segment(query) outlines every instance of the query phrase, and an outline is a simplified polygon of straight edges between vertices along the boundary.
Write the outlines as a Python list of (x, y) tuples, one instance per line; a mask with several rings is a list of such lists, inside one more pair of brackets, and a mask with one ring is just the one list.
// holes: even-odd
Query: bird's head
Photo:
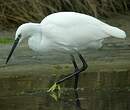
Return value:
[(32, 36), (34, 33), (39, 32), (40, 29), (38, 28), (40, 27), (39, 24), (35, 23), (24, 23), (26, 24), (21, 24), (23, 25), (19, 26), (15, 34), (15, 39), (11, 50), (7, 58), (6, 63), (7, 64), (9, 60), (11, 57), (11, 56), (13, 53), (18, 44), (25, 39)]

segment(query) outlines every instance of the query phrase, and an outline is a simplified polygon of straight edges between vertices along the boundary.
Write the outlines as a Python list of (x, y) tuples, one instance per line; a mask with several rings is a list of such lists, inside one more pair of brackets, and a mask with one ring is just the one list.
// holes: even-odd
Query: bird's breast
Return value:
[(30, 37), (28, 41), (29, 48), (30, 48), (34, 51), (41, 53), (47, 52), (50, 51), (60, 50), (63, 48), (58, 45), (58, 44), (51, 40), (46, 38), (47, 37), (42, 36), (42, 38), (41, 38), (34, 36), (32, 37)]
[(33, 36), (29, 38), (28, 41), (29, 48), (30, 48), (35, 51), (39, 51), (39, 50), (41, 46), (41, 38), (37, 36)]

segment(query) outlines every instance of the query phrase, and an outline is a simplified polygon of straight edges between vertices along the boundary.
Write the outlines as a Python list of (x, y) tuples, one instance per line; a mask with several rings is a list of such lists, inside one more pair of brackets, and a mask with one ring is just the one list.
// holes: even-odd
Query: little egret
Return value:
[[(58, 80), (53, 86), (50, 90), (54, 89), (57, 85), (66, 80), (74, 76), (75, 80), (74, 89), (77, 89), (78, 81), (79, 74), (87, 69), (88, 66), (85, 60), (79, 51), (79, 50), (90, 47), (93, 48), (100, 48), (105, 37), (106, 38), (107, 38), (111, 36), (118, 38), (126, 38), (126, 35), (124, 31), (116, 27), (111, 26), (91, 16), (84, 14), (73, 12), (60, 12), (49, 15), (42, 20), (41, 23), (26, 23), (19, 26), (16, 32), (15, 36), (15, 40), (6, 62), (6, 64), (7, 64), (11, 56), (17, 45), (18, 44), (23, 40), (28, 38), (28, 44), (31, 49), (38, 52), (48, 52), (52, 50), (59, 50), (67, 52), (70, 54), (75, 70), (72, 74), (70, 74), (62, 79)], [(82, 63), (83, 64), (81, 68), (78, 67), (75, 60), (74, 55), (74, 53), (78, 54), (79, 57)]]

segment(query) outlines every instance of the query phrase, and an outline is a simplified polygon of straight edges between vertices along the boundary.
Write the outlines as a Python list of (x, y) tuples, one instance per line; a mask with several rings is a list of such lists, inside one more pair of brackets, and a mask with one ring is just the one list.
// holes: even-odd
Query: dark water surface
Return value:
[[(96, 73), (87, 73), (89, 74), (84, 73), (81, 75), (80, 80), (79, 87), (77, 91), (73, 91), (73, 79), (69, 80), (61, 85), (61, 89), (60, 96), (56, 95), (53, 96), (57, 96), (57, 100), (51, 96), (53, 95), (51, 94), (46, 92), (49, 84), (46, 83), (49, 81), (44, 81), (45, 77), (40, 77), (42, 76), (36, 77), (37, 76), (27, 77), (4, 77), (0, 79), (0, 110), (130, 110), (130, 74), (127, 70), (122, 72), (108, 73), (104, 72)], [(47, 80), (51, 80), (48, 78), (47, 76)], [(47, 85), (46, 87), (44, 86)]]

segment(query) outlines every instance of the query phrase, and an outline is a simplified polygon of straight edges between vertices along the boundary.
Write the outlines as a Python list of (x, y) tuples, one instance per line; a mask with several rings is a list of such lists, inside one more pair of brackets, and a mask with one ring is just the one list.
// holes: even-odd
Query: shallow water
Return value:
[(62, 94), (61, 98), (57, 101), (47, 94), (37, 95), (28, 95), (16, 96), (12, 96), (0, 97), (0, 109), (3, 110), (77, 110), (75, 109), (82, 110), (129, 110), (130, 108), (130, 96), (129, 92), (125, 91), (104, 91), (94, 91), (84, 90), (82, 91), (77, 91), (79, 92), (78, 95), (80, 96), (75, 95), (74, 91), (70, 91), (63, 94), (65, 95)]
[[(130, 72), (126, 71), (121, 71), (123, 72), (118, 72), (108, 73), (104, 72), (96, 73), (83, 73), (80, 77), (79, 83), (79, 87), (77, 91), (73, 91), (73, 79), (71, 79), (61, 84), (61, 91), (56, 94), (56, 92), (52, 97), (52, 94), (46, 92), (50, 83), (53, 78), (42, 76), (34, 76), (30, 77), (25, 76), (11, 77), (4, 77), (0, 79), (0, 110), (130, 110)], [(56, 97), (57, 99), (53, 98)], [(44, 80), (47, 79), (46, 81)]]

